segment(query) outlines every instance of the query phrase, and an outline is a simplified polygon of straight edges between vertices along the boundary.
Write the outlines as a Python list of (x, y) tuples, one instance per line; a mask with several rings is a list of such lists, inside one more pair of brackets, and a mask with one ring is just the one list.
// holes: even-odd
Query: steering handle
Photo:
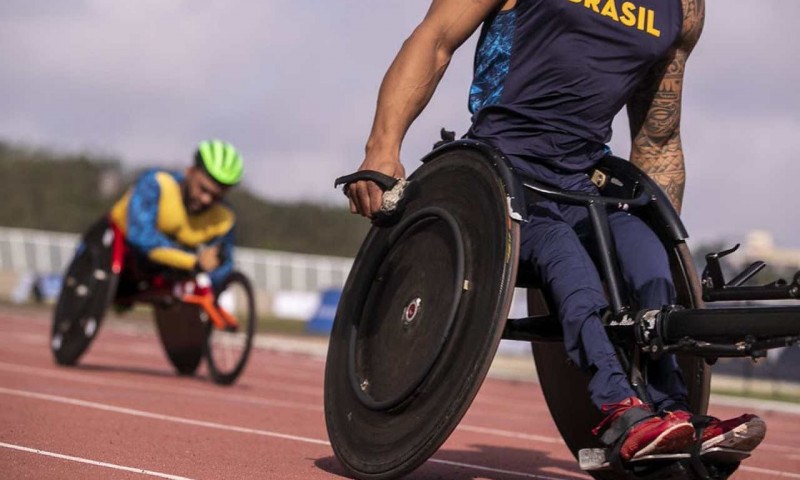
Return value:
[(398, 183), (399, 179), (389, 176), (377, 171), (371, 170), (363, 170), (351, 174), (336, 178), (334, 185), (336, 187), (343, 185), (346, 187), (350, 184), (359, 181), (371, 181), (378, 185), (381, 189), (383, 191), (391, 190)]

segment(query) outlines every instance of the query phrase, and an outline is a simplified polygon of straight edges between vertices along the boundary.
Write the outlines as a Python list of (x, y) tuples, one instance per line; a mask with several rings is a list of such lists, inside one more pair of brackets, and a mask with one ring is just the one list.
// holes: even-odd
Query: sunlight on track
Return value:
[(146, 475), (172, 480), (191, 480), (190, 478), (153, 471), (132, 467), (124, 466), (77, 457), (36, 449), (0, 442), (0, 447), (51, 457), (59, 459), (119, 470)]

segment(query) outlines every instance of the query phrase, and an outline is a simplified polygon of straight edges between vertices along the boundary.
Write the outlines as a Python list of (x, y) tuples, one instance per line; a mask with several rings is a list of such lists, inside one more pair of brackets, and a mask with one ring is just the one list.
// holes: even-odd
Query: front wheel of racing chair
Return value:
[(55, 308), (51, 333), (51, 350), (57, 363), (61, 365), (75, 365), (96, 336), (106, 311), (112, 301), (116, 291), (119, 275), (112, 267), (116, 233), (107, 219), (103, 218), (92, 226), (84, 235), (69, 266), (64, 275), (62, 288)]
[(206, 340), (206, 358), (209, 372), (215, 383), (223, 385), (230, 385), (237, 379), (242, 372), (247, 362), (251, 348), (257, 320), (252, 286), (247, 277), (238, 271), (233, 271), (224, 281), (216, 295), (216, 305), (234, 317), (238, 326), (225, 328), (218, 328), (211, 322), (207, 322), (209, 331)]

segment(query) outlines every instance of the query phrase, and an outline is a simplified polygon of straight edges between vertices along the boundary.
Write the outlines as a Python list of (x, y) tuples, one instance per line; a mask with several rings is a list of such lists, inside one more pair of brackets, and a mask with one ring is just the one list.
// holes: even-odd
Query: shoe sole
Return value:
[(681, 453), (686, 452), (694, 441), (694, 437), (695, 429), (690, 423), (683, 423), (671, 427), (663, 432), (655, 439), (634, 454), (630, 459), (637, 459), (646, 456), (659, 454), (676, 453)]
[(712, 438), (704, 442), (701, 447), (701, 455), (707, 450), (715, 447), (724, 448), (748, 452), (754, 449), (760, 444), (764, 437), (766, 432), (766, 425), (764, 421), (759, 418), (749, 420), (749, 421), (725, 433)]

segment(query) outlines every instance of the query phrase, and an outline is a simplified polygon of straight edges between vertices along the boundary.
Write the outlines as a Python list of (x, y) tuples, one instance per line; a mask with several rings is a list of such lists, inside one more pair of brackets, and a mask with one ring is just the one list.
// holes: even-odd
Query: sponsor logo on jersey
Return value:
[(588, 9), (598, 14), (609, 18), (629, 28), (635, 28), (655, 37), (660, 37), (662, 32), (655, 27), (655, 22), (656, 12), (651, 9), (637, 5), (630, 1), (604, 0), (566, 0), (574, 4), (579, 4)]

